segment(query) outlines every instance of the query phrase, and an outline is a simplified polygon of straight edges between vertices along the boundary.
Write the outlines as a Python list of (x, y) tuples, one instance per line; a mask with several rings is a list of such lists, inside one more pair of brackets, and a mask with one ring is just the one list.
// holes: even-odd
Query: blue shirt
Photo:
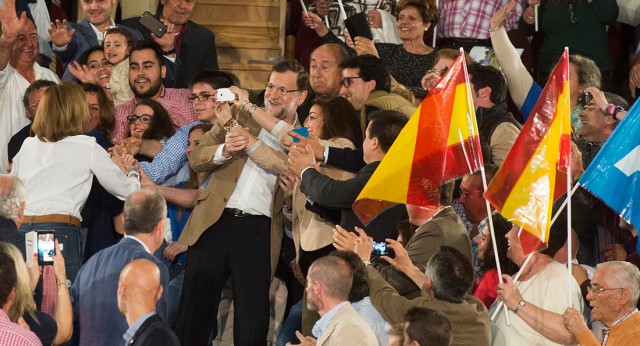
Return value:
[(151, 162), (140, 162), (139, 164), (149, 178), (157, 184), (162, 184), (170, 177), (176, 174), (182, 167), (187, 160), (186, 154), (186, 150), (188, 146), (188, 138), (190, 129), (195, 126), (206, 122), (201, 121), (195, 121), (195, 122), (182, 126), (178, 130), (167, 142), (160, 153), (157, 154)]
[(318, 339), (321, 337), (324, 331), (327, 327), (332, 318), (333, 318), (341, 307), (350, 303), (347, 301), (343, 301), (330, 310), (319, 319), (314, 325), (312, 329), (312, 334)]
[(144, 315), (134, 322), (134, 324), (129, 327), (123, 336), (123, 337), (125, 341), (125, 346), (130, 344), (133, 337), (138, 330), (147, 319), (156, 314), (154, 310)]
[(387, 331), (391, 329), (390, 324), (386, 322), (380, 313), (372, 304), (369, 296), (368, 296), (359, 301), (352, 303), (352, 306), (359, 315), (364, 318), (369, 326), (373, 331), (378, 341), (378, 344), (382, 346), (387, 345), (390, 335)]

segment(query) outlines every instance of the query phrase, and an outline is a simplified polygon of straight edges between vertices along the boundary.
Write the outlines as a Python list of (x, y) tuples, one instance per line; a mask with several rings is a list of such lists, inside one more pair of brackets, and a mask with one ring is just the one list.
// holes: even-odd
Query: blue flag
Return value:
[(635, 227), (640, 226), (640, 102), (635, 102), (623, 120), (619, 124), (588, 167), (580, 179), (579, 184), (603, 201), (623, 218)]

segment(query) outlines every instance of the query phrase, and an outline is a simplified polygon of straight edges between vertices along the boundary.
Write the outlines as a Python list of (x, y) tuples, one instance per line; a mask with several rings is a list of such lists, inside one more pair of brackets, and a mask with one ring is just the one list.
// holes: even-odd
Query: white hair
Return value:
[(27, 193), (25, 186), (19, 178), (8, 174), (0, 174), (0, 216), (10, 219), (15, 220), (19, 218), (22, 204), (26, 201)]

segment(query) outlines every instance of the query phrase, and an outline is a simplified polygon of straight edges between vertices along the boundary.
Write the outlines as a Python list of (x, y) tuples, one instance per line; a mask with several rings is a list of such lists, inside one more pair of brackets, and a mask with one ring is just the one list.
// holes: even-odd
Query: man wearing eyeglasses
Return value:
[[(55, 82), (47, 80), (37, 80), (27, 88), (22, 100), (27, 117), (32, 123), (39, 105), (39, 103), (45, 92), (49, 86), (55, 85)], [(34, 136), (31, 130), (31, 123), (30, 123), (12, 136), (8, 144), (8, 155), (9, 163), (11, 164), (13, 159), (20, 149), (25, 139)]]
[[(268, 132), (283, 122), (295, 124), (297, 107), (307, 96), (308, 75), (302, 66), (294, 60), (288, 60), (274, 65), (265, 94), (265, 110), (260, 109), (247, 100), (247, 92), (234, 87), (230, 88), (236, 95), (232, 108), (225, 102), (214, 103), (216, 120), (221, 125), (204, 134), (199, 144), (193, 151), (189, 160), (192, 169), (198, 172), (211, 171), (211, 179), (199, 200), (178, 241), (188, 246), (189, 261), (185, 271), (184, 287), (175, 330), (182, 345), (208, 345), (223, 288), (228, 278), (232, 278), (234, 306), (234, 343), (238, 345), (266, 345), (270, 314), (269, 289), (279, 255), (283, 232), (282, 219), (283, 194), (277, 183), (277, 173), (259, 164), (253, 156), (259, 150), (269, 149), (284, 154), (278, 140)], [(255, 120), (260, 117), (269, 118), (272, 129), (261, 128)]]
[(394, 110), (399, 111), (411, 117), (417, 108), (411, 102), (399, 95), (390, 93), (391, 81), (388, 71), (380, 59), (372, 55), (363, 55), (350, 58), (342, 62), (339, 67), (343, 68), (340, 95), (348, 100), (361, 115), (361, 123), (363, 134), (368, 122), (367, 115), (376, 110)]
[(592, 308), (592, 316), (594, 320), (601, 321), (605, 326), (599, 341), (591, 332), (587, 326), (581, 313), (570, 306), (563, 315), (563, 320), (566, 328), (575, 335), (577, 341), (582, 345), (637, 345), (640, 338), (640, 314), (636, 306), (640, 293), (640, 272), (636, 266), (630, 263), (621, 261), (613, 261), (599, 264), (588, 288), (587, 298)]

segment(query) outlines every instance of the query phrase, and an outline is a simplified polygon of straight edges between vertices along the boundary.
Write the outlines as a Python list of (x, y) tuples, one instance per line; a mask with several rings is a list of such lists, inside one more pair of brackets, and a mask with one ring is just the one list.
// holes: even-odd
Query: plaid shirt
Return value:
[[(486, 39), (490, 38), (490, 20), (494, 13), (509, 2), (509, 0), (442, 0), (438, 1), (439, 15), (437, 30), (438, 37), (453, 38)], [(517, 28), (518, 21), (524, 10), (526, 2), (523, 0), (518, 0), (513, 10), (508, 15), (504, 25), (507, 31)]]
[(41, 341), (38, 338), (33, 332), (27, 331), (17, 324), (10, 321), (9, 317), (4, 311), (0, 310), (0, 345), (23, 346), (33, 346), (42, 345)]
[[(191, 95), (191, 89), (175, 89), (162, 87), (161, 93), (157, 100), (167, 111), (176, 130), (181, 127), (197, 120), (195, 112), (192, 105), (187, 98)], [(134, 98), (115, 107), (113, 111), (115, 120), (115, 128), (113, 136), (113, 140), (118, 142), (126, 137), (129, 132), (129, 125), (127, 119), (129, 115), (133, 114), (138, 99)]]
[(189, 132), (191, 128), (199, 124), (204, 124), (204, 121), (197, 121), (181, 127), (167, 142), (160, 153), (150, 162), (140, 162), (139, 165), (148, 176), (152, 180), (157, 184), (162, 184), (169, 178), (177, 173), (182, 167), (187, 160), (186, 154)]

